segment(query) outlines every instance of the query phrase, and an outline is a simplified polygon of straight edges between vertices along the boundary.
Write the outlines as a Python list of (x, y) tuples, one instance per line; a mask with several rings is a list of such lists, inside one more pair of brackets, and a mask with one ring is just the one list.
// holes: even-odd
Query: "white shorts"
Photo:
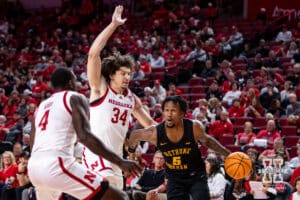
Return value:
[(90, 151), (88, 148), (84, 147), (83, 150), (82, 160), (82, 164), (87, 168), (95, 172), (104, 177), (110, 177), (110, 180), (113, 179), (112, 183), (119, 189), (123, 190), (123, 180), (124, 182), (122, 171), (118, 166), (99, 156)]
[(72, 157), (64, 157), (48, 153), (34, 153), (29, 160), (28, 167), (28, 174), (30, 179), (32, 183), (35, 187), (37, 192), (37, 200), (57, 200), (63, 192), (68, 194), (79, 199), (90, 199), (99, 193), (104, 193), (108, 186), (106, 179), (99, 175), (86, 168), (74, 160), (76, 159)]

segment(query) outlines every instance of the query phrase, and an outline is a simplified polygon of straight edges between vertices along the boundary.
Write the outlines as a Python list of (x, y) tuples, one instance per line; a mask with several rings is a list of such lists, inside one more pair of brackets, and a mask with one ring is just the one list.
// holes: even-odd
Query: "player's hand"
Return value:
[(124, 172), (125, 177), (127, 177), (131, 175), (135, 176), (139, 176), (140, 175), (142, 171), (142, 167), (135, 162), (133, 161), (127, 160), (123, 160), (120, 165), (120, 167)]
[(123, 6), (119, 5), (120, 6), (116, 6), (112, 17), (112, 23), (117, 26), (123, 25), (127, 19), (126, 18), (122, 19), (122, 14), (124, 9)]

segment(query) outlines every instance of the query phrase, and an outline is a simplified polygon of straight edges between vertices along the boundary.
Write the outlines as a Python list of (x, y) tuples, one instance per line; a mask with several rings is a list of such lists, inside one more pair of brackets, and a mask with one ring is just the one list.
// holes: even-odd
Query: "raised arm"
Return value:
[(126, 19), (122, 19), (123, 6), (117, 6), (113, 14), (111, 23), (98, 35), (91, 46), (88, 54), (87, 69), (87, 74), (89, 83), (91, 90), (90, 102), (102, 96), (106, 90), (107, 84), (105, 80), (101, 75), (101, 61), (100, 54), (102, 50), (106, 44), (108, 40), (117, 28), (119, 26), (125, 23)]
[(199, 122), (198, 121), (194, 121), (193, 127), (195, 140), (198, 141), (200, 140), (203, 145), (219, 153), (224, 156), (228, 156), (231, 152), (219, 143), (216, 139), (209, 135), (205, 133), (203, 125)]
[(77, 95), (72, 95), (70, 102), (72, 110), (72, 118), (74, 127), (80, 142), (86, 146), (94, 153), (103, 157), (113, 163), (117, 165), (124, 171), (130, 174), (135, 174), (133, 175), (140, 174), (142, 169), (135, 162), (129, 161), (124, 160), (118, 156), (113, 152), (106, 147), (100, 140), (93, 135), (90, 128), (90, 124), (88, 118), (89, 109), (88, 104), (88, 100), (81, 96)]
[(146, 111), (142, 105), (141, 100), (135, 95), (134, 95), (136, 103), (132, 114), (139, 122), (142, 126), (146, 128), (152, 126), (150, 125), (155, 125), (157, 124), (152, 118), (148, 112)]

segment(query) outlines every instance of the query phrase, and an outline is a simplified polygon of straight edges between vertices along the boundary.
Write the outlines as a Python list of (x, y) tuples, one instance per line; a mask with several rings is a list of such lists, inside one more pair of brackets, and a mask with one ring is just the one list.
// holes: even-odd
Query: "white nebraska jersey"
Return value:
[(70, 98), (72, 94), (78, 95), (80, 94), (70, 91), (61, 91), (54, 94), (46, 100), (41, 103), (36, 113), (35, 120), (35, 127), (36, 129), (35, 134), (35, 138), (32, 153), (41, 152), (53, 151), (62, 153), (62, 155), (70, 156), (74, 156), (74, 145), (77, 140), (76, 132), (73, 127), (72, 121), (70, 101)]
[(92, 133), (104, 143), (105, 145), (111, 149), (121, 157), (122, 157), (122, 153), (124, 140), (127, 132), (129, 124), (129, 120), (135, 105), (135, 98), (133, 94), (129, 89), (125, 95), (118, 94), (109, 87), (107, 87), (105, 94), (98, 100), (90, 104), (90, 121)]

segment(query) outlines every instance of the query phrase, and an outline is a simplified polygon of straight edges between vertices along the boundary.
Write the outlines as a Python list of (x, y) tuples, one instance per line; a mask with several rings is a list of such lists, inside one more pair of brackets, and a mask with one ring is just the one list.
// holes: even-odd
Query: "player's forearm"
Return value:
[(86, 146), (94, 153), (115, 164), (119, 166), (122, 161), (122, 158), (121, 158), (116, 154), (105, 146), (106, 145), (93, 135), (91, 134), (92, 135), (88, 136), (83, 140), (81, 138), (80, 142), (81, 142)]
[(230, 153), (230, 151), (220, 144), (217, 140), (212, 137), (208, 135), (206, 141), (203, 142), (204, 145), (209, 148), (221, 154), (221, 155), (228, 156)]
[(89, 51), (89, 56), (97, 56), (97, 58), (100, 54), (100, 53), (106, 44), (108, 40), (117, 28), (118, 26), (113, 23), (110, 23), (96, 38), (93, 43)]
[(138, 137), (139, 135), (140, 133), (141, 135), (141, 130), (133, 130), (135, 131), (131, 131), (131, 132), (128, 139), (128, 147), (131, 148), (136, 148), (140, 141)]

